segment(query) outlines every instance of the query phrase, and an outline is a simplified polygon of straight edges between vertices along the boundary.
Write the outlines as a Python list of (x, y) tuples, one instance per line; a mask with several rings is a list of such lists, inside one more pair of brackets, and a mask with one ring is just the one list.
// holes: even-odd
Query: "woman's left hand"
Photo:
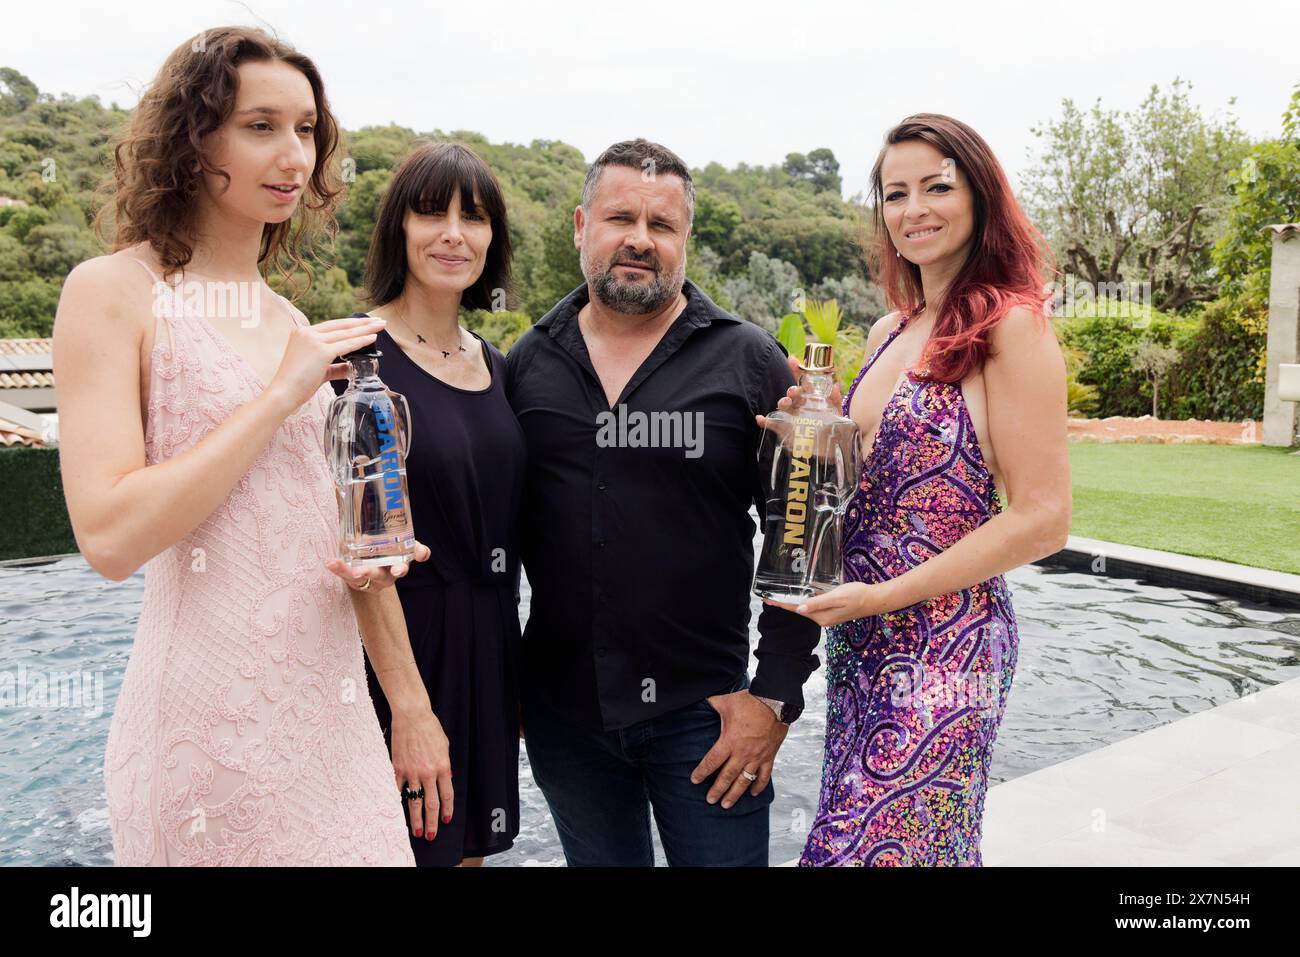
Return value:
[[(402, 561), (388, 566), (351, 566), (338, 557), (325, 561), (326, 567), (354, 590), (374, 592), (393, 586), (398, 578), (403, 577), (409, 569), (409, 563)], [(412, 556), (413, 561), (425, 561), (431, 556), (431, 549), (417, 541)]]
[(762, 603), (782, 608), (808, 617), (824, 627), (893, 610), (888, 606), (882, 585), (850, 582), (798, 603), (784, 603), (765, 598)]

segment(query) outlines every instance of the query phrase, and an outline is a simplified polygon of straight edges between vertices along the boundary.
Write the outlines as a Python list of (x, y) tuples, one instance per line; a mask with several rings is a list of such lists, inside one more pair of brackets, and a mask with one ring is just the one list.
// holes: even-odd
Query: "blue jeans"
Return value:
[[(729, 810), (705, 800), (718, 771), (697, 785), (690, 782), (691, 772), (720, 736), (721, 716), (704, 700), (617, 731), (592, 731), (576, 725), (525, 694), (523, 708), (524, 741), (534, 778), (548, 802), (569, 866), (654, 866), (650, 827), (651, 807), (669, 866), (768, 866), (769, 808), (775, 796), (772, 782), (756, 797), (746, 791)], [(729, 690), (734, 692), (749, 686), (745, 675)]]

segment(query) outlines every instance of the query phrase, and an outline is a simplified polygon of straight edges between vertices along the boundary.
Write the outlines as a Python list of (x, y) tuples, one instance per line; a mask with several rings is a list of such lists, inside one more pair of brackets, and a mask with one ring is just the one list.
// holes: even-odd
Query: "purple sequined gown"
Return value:
[[(972, 587), (877, 616), (849, 621), (827, 629), (827, 729), (819, 807), (799, 863), (803, 866), (979, 866), (982, 815), (990, 757), (1011, 684), (1017, 656), (1018, 637), (1010, 590), (1000, 575)], [(908, 371), (885, 406), (881, 425), (845, 516), (844, 580), (872, 583), (897, 577), (947, 548), (1002, 510), (958, 384), (915, 380)], [(866, 362), (843, 402), (844, 415), (864, 374), (908, 322), (905, 317)]]

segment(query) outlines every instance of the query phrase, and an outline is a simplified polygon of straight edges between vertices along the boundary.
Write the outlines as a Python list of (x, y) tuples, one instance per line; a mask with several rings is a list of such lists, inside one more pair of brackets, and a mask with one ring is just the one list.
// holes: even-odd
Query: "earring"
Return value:
[(901, 258), (901, 253), (900, 251), (896, 249), (896, 258)]

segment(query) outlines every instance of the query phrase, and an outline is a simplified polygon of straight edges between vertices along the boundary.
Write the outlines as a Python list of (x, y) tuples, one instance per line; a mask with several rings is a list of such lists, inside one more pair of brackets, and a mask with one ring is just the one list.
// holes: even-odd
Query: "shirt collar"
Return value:
[[(715, 321), (730, 322), (734, 323), (743, 321), (722, 309), (701, 289), (690, 280), (685, 279), (682, 290), (688, 302), (679, 319), (701, 328), (709, 326)], [(590, 298), (588, 285), (584, 283), (572, 291), (536, 323), (538, 327), (547, 329), (552, 336), (568, 322), (576, 319), (577, 314)]]

